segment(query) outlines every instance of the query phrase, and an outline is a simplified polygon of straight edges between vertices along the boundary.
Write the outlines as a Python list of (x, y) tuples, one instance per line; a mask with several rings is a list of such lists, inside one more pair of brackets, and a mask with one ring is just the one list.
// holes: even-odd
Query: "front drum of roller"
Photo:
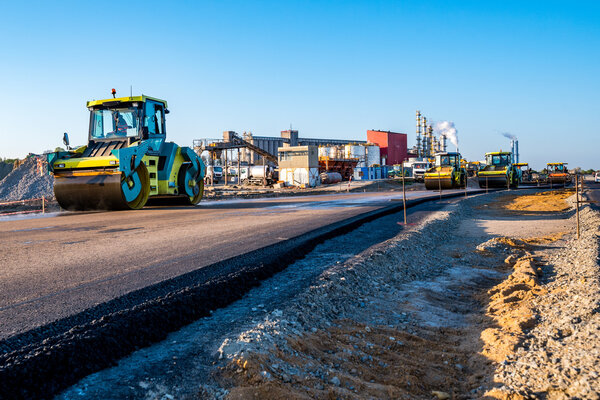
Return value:
[[(63, 209), (75, 211), (94, 210), (114, 210), (137, 209), (142, 208), (147, 201), (150, 189), (149, 184), (149, 174), (144, 164), (140, 164), (135, 173), (138, 179), (130, 180), (126, 183), (123, 174), (118, 171), (104, 171), (100, 172), (92, 171), (72, 171), (55, 174), (54, 192), (58, 203)], [(131, 201), (127, 200), (124, 192), (123, 185), (127, 185), (127, 189), (130, 193)], [(131, 193), (136, 194), (131, 197)]]

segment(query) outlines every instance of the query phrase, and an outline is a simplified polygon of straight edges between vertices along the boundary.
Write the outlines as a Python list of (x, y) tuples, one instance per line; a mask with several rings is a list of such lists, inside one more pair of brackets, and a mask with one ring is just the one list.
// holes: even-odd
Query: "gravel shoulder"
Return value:
[[(57, 398), (217, 398), (238, 399), (261, 398), (331, 398), (354, 399), (387, 398), (417, 399), (480, 398), (593, 398), (598, 391), (598, 300), (598, 213), (585, 206), (581, 216), (585, 232), (581, 241), (573, 239), (574, 211), (560, 202), (569, 194), (561, 194), (547, 210), (531, 211), (526, 204), (509, 205), (517, 197), (535, 192), (518, 192), (510, 194), (492, 194), (449, 203), (442, 211), (425, 213), (412, 225), (381, 242), (342, 257), (336, 250), (344, 246), (343, 242), (324, 244), (317, 252), (322, 262), (308, 256), (260, 285), (240, 301), (170, 336), (164, 343), (134, 353), (114, 368), (89, 376)], [(390, 217), (385, 226), (400, 222)], [(365, 234), (377, 225), (364, 226)]]

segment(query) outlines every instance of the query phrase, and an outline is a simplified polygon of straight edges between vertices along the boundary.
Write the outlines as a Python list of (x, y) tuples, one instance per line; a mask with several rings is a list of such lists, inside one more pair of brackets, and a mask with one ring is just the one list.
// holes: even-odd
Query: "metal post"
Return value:
[(576, 214), (577, 234), (577, 239), (581, 238), (580, 237), (580, 228), (579, 209), (579, 202), (580, 204), (579, 197), (579, 178), (577, 174), (576, 177)]
[(263, 163), (263, 187), (266, 187), (266, 171), (265, 162), (265, 158), (264, 156), (262, 157)]
[(228, 176), (227, 159), (227, 149), (225, 149), (224, 160), (224, 164), (225, 180), (225, 186), (228, 186)]
[(468, 184), (468, 172), (465, 176), (465, 198), (469, 197), (468, 196), (467, 192)]
[(439, 189), (440, 199), (442, 199), (442, 194), (441, 177), (441, 172), (442, 171), (438, 170), (438, 185)]
[(45, 213), (45, 196), (42, 196), (42, 213)]
[(240, 148), (238, 148), (237, 151), (238, 155), (237, 160), (237, 182), (238, 186), (241, 185), (241, 178), (240, 159)]
[(488, 181), (488, 176), (486, 176), (486, 195), (488, 192), (488, 186), (489, 188)]
[(404, 221), (404, 225), (408, 224), (407, 223), (406, 204), (405, 184), (405, 180), (404, 167), (402, 163), (402, 179), (403, 199), (403, 207)]

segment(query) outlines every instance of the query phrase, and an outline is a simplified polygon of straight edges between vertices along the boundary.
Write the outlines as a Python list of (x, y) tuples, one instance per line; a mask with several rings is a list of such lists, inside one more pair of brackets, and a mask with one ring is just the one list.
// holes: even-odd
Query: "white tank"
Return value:
[(318, 156), (321, 157), (327, 157), (329, 156), (328, 151), (329, 153), (329, 148), (325, 146), (319, 146), (318, 152)]
[(338, 158), (338, 148), (335, 146), (330, 146), (332, 147), (328, 147), (328, 155), (329, 157), (334, 159)]
[(364, 146), (358, 145), (353, 145), (347, 144), (349, 145), (345, 145), (344, 151), (345, 150), (344, 158), (351, 159), (357, 159), (360, 161), (364, 161), (366, 156), (366, 150)]
[[(247, 167), (242, 170), (242, 178), (248, 178), (248, 172), (250, 176), (250, 177), (257, 178), (267, 178), (271, 176), (273, 171), (273, 168), (267, 165), (263, 166), (253, 166)], [(245, 174), (243, 173), (246, 172)]]
[(374, 165), (381, 165), (380, 150), (379, 146), (370, 144), (365, 146), (366, 150), (366, 163), (368, 167), (370, 167)]

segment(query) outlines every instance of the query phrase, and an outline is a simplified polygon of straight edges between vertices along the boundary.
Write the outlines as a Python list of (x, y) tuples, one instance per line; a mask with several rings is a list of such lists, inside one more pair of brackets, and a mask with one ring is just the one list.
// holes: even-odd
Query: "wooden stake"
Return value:
[(579, 178), (577, 174), (576, 176), (576, 215), (577, 235), (577, 239), (580, 239), (580, 228), (579, 209), (579, 202), (580, 204), (579, 197)]

